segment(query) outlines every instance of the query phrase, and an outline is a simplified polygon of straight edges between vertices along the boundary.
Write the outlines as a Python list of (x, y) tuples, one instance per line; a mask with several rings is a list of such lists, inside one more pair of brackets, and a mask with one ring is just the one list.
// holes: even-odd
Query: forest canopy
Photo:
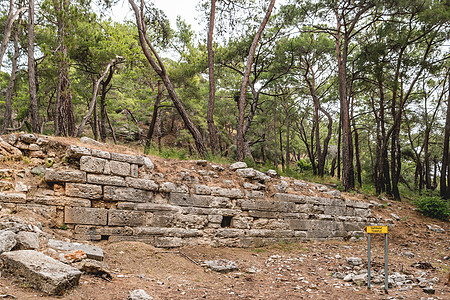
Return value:
[(10, 0), (0, 2), (0, 69), (0, 121), (2, 134), (24, 131), (61, 136), (89, 136), (104, 142), (137, 142), (147, 154), (152, 148), (177, 148), (202, 157), (218, 156), (247, 162), (264, 168), (280, 168), (288, 174), (309, 172), (320, 177), (329, 176), (339, 178), (343, 190), (348, 191), (365, 186), (373, 187), (375, 194), (386, 194), (400, 201), (403, 191), (438, 194), (445, 199), (450, 199), (450, 166), (449, 151), (450, 127), (450, 0), (375, 1), (327, 0), (200, 0), (195, 8), (205, 30), (196, 33), (182, 15), (172, 25), (163, 11), (150, 1), (120, 1), (132, 17), (128, 20), (112, 20), (108, 15), (116, 1)]

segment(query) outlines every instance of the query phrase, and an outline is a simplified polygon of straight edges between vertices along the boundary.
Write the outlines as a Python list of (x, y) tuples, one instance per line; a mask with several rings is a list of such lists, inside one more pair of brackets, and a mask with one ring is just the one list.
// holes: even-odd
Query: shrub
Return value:
[(447, 221), (450, 216), (450, 209), (449, 202), (437, 196), (422, 196), (415, 201), (415, 205), (417, 206), (419, 211), (425, 215), (430, 217), (445, 221)]
[(296, 170), (299, 172), (309, 171), (312, 170), (312, 165), (305, 160), (303, 159), (301, 159), (297, 161), (297, 166)]

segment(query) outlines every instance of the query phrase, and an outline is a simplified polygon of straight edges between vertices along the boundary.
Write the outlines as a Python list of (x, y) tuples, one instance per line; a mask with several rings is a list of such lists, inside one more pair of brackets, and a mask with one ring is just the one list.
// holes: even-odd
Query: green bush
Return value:
[(449, 202), (437, 196), (422, 196), (415, 201), (415, 205), (417, 206), (419, 211), (425, 215), (430, 217), (445, 221), (447, 221), (450, 216), (450, 209)]
[(309, 171), (312, 170), (312, 165), (305, 160), (303, 159), (301, 159), (297, 161), (297, 166), (296, 170), (299, 172)]

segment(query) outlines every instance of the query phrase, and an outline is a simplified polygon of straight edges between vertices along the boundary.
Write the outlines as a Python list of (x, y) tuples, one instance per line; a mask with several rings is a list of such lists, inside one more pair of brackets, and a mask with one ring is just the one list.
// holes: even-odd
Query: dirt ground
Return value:
[[(0, 298), (13, 299), (10, 295), (18, 299), (126, 299), (129, 292), (135, 289), (143, 289), (156, 299), (359, 299), (450, 299), (450, 254), (449, 223), (423, 217), (408, 203), (391, 201), (392, 205), (381, 208), (374, 208), (374, 216), (392, 219), (391, 212), (401, 217), (389, 228), (389, 274), (396, 272), (415, 275), (423, 271), (428, 279), (439, 277), (439, 282), (434, 284), (435, 294), (426, 294), (418, 285), (409, 289), (392, 288), (386, 295), (382, 285), (373, 285), (371, 291), (365, 286), (358, 286), (333, 277), (334, 272), (348, 273), (350, 269), (346, 257), (361, 257), (365, 263), (362, 269), (367, 267), (367, 239), (358, 242), (344, 241), (316, 241), (274, 244), (268, 247), (245, 249), (235, 248), (187, 247), (175, 249), (158, 249), (146, 244), (131, 242), (110, 243), (102, 242), (95, 245), (102, 247), (105, 253), (105, 260), (111, 271), (114, 279), (110, 282), (90, 275), (82, 275), (79, 286), (60, 297), (49, 297), (32, 289), (26, 283), (18, 281), (8, 274), (3, 274), (0, 278)], [(372, 267), (374, 272), (384, 268), (384, 242), (383, 235), (372, 235)], [(239, 266), (239, 270), (224, 274), (215, 272), (203, 266), (204, 260), (227, 259), (236, 262)], [(421, 270), (414, 268), (412, 263), (429, 262), (434, 269)], [(436, 224), (445, 229), (446, 233), (436, 233), (429, 230), (425, 224)], [(402, 256), (405, 250), (414, 253), (414, 258)], [(63, 231), (52, 231), (57, 236), (62, 237)]]

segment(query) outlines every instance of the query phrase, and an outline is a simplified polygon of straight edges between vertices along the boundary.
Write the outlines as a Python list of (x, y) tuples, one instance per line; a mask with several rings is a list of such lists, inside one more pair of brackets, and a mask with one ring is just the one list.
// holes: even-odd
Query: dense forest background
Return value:
[(180, 17), (172, 28), (165, 14), (149, 1), (128, 1), (129, 11), (136, 17), (131, 21), (115, 22), (102, 13), (109, 10), (114, 1), (12, 0), (0, 1), (1, 73), (0, 123), (2, 135), (19, 130), (59, 136), (90, 136), (98, 140), (114, 142), (135, 141), (147, 151), (169, 151), (206, 157), (228, 157), (233, 160), (244, 160), (260, 167), (282, 169), (286, 174), (303, 173), (339, 178), (343, 190), (365, 187), (398, 200), (406, 193), (435, 193), (446, 199), (450, 198), (449, 144), (450, 128), (450, 0), (407, 0), (374, 1), (326, 0), (295, 1), (223, 0), (199, 1), (197, 9), (204, 25), (204, 32), (194, 32), (189, 24)]

